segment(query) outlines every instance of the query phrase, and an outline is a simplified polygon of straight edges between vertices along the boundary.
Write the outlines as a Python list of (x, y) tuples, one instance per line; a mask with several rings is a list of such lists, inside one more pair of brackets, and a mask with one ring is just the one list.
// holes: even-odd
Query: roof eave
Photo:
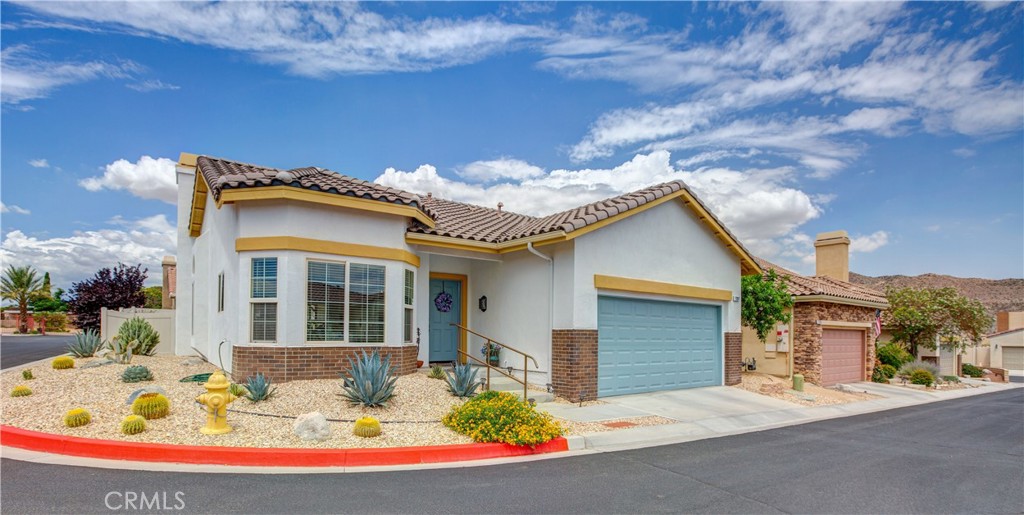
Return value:
[(810, 295), (800, 295), (794, 296), (794, 302), (798, 303), (813, 302), (825, 302), (848, 305), (873, 308), (878, 309), (889, 309), (889, 303), (885, 301), (873, 301), (858, 299), (852, 299), (833, 295), (819, 294), (814, 294)]

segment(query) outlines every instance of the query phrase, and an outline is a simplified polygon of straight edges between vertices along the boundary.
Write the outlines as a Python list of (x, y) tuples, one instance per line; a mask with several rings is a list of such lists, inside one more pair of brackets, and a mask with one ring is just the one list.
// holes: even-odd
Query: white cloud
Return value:
[(504, 157), (496, 160), (480, 161), (474, 161), (455, 171), (459, 176), (474, 182), (491, 182), (503, 179), (521, 180), (538, 177), (544, 174), (543, 169), (521, 160)]
[(72, 282), (89, 278), (100, 268), (115, 266), (119, 261), (131, 265), (140, 263), (149, 270), (149, 283), (159, 279), (162, 256), (174, 254), (176, 243), (174, 227), (163, 214), (132, 221), (117, 219), (110, 221), (120, 228), (83, 231), (76, 231), (70, 236), (43, 238), (29, 236), (17, 228), (8, 232), (0, 245), (0, 257), (5, 265), (10, 264), (17, 266), (29, 264), (42, 271), (50, 272), (53, 282), (67, 287)]
[(157, 79), (152, 79), (148, 80), (144, 80), (136, 83), (131, 83), (124, 85), (128, 88), (141, 92), (146, 92), (162, 90), (176, 90), (180, 89), (180, 86), (163, 82)]
[(790, 184), (794, 174), (792, 169), (755, 169), (739, 171), (722, 168), (713, 168), (685, 171), (671, 166), (669, 151), (657, 151), (644, 155), (638, 155), (616, 167), (607, 169), (554, 170), (545, 175), (508, 183), (490, 185), (452, 180), (439, 175), (433, 165), (424, 165), (409, 173), (389, 168), (375, 180), (379, 183), (423, 194), (430, 193), (439, 197), (492, 207), (501, 201), (507, 210), (536, 216), (549, 214), (652, 185), (673, 180), (683, 180), (736, 235), (756, 252), (769, 248), (772, 240), (785, 236), (804, 223), (820, 215), (820, 209), (808, 195)]
[(869, 235), (859, 236), (851, 238), (850, 252), (862, 252), (860, 253), (872, 252), (889, 243), (889, 234), (885, 231), (877, 231)]
[(0, 213), (14, 213), (24, 215), (30, 214), (30, 211), (19, 206), (15, 205), (10, 205), (0, 202)]
[(976, 151), (973, 149), (965, 147), (961, 147), (952, 150), (953, 154), (959, 157), (968, 158), (972, 157), (976, 155)]
[(47, 159), (35, 159), (28, 161), (29, 165), (35, 168), (47, 168), (50, 166)]
[(126, 190), (139, 198), (160, 200), (175, 205), (177, 196), (177, 188), (175, 180), (175, 161), (165, 158), (153, 158), (149, 156), (142, 156), (137, 162), (132, 163), (122, 158), (105, 166), (104, 175), (97, 177), (91, 177), (78, 181), (81, 186), (90, 191), (99, 191), (104, 189), (115, 190)]
[(62, 86), (104, 78), (127, 78), (141, 68), (131, 61), (116, 63), (100, 61), (76, 62), (58, 62), (48, 61), (33, 54), (26, 45), (14, 45), (0, 51), (0, 89), (3, 104), (16, 107), (24, 101), (47, 97), (52, 91)]
[(313, 77), (347, 74), (422, 71), (476, 62), (490, 55), (508, 50), (517, 43), (548, 35), (548, 28), (504, 22), (492, 15), (466, 19), (386, 17), (349, 2), (320, 2), (301, 5), (281, 2), (227, 2), (41, 3), (29, 2), (21, 5), (37, 12), (118, 29), (128, 28), (139, 34), (248, 53), (261, 62), (285, 66), (292, 74)]
[(925, 230), (929, 232), (937, 232), (941, 230), (942, 226), (938, 224), (934, 224), (925, 227)]

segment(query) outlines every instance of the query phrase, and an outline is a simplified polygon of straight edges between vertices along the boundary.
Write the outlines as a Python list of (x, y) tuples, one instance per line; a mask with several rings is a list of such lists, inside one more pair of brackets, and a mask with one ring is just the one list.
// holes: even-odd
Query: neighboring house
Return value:
[[(538, 365), (529, 364), (531, 382), (549, 383), (557, 394), (574, 399), (739, 382), (741, 274), (762, 273), (753, 258), (682, 182), (670, 182), (544, 217), (529, 216), (410, 193), (315, 168), (281, 170), (183, 153), (178, 166), (177, 353), (197, 352), (232, 371), (237, 380), (260, 370), (275, 380), (338, 377), (358, 351), (376, 349), (389, 356), (403, 374), (414, 372), (417, 360), (442, 363), (460, 360), (459, 350), (480, 358), (482, 341), (449, 324), (457, 323), (534, 356)], [(523, 358), (506, 349), (501, 352), (501, 365), (522, 370)]]
[(1011, 376), (1024, 376), (1024, 312), (1000, 312), (996, 314), (996, 325), (995, 330), (992, 334), (986, 335), (980, 345), (969, 347), (965, 350), (962, 361), (968, 363), (985, 368), (1006, 369)]
[(789, 378), (793, 373), (802, 374), (808, 382), (824, 386), (869, 380), (873, 369), (875, 352), (875, 322), (877, 310), (889, 307), (884, 294), (866, 287), (849, 283), (848, 250), (850, 241), (844, 230), (817, 235), (816, 243), (816, 276), (803, 276), (757, 257), (758, 262), (764, 270), (775, 270), (778, 275), (788, 277), (788, 288), (794, 299), (791, 324), (780, 324), (774, 336), (770, 334), (766, 342), (761, 342), (753, 329), (744, 326), (742, 334), (744, 360), (755, 359), (757, 371)]

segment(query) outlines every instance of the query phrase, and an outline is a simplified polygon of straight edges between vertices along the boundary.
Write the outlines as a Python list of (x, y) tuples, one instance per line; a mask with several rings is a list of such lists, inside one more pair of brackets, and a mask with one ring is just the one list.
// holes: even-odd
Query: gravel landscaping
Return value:
[[(1, 423), (30, 430), (89, 438), (190, 445), (266, 447), (341, 448), (371, 448), (472, 443), (471, 439), (442, 426), (440, 420), (451, 408), (465, 401), (449, 394), (445, 381), (427, 378), (425, 370), (398, 378), (396, 392), (386, 408), (353, 407), (341, 396), (341, 380), (309, 380), (275, 384), (276, 392), (270, 399), (256, 403), (242, 397), (229, 405), (228, 421), (235, 431), (224, 435), (207, 436), (197, 430), (205, 424), (205, 409), (194, 402), (195, 397), (205, 392), (200, 383), (179, 383), (182, 377), (217, 370), (214, 365), (179, 356), (135, 356), (131, 365), (145, 365), (153, 372), (154, 382), (122, 383), (121, 374), (129, 365), (112, 364), (91, 368), (83, 367), (102, 358), (75, 359), (75, 369), (53, 370), (48, 362), (30, 367), (17, 367), (0, 375), (3, 392)], [(142, 387), (162, 387), (171, 403), (169, 417), (148, 421), (146, 432), (131, 436), (120, 433), (120, 423), (132, 410), (126, 401), (133, 392)], [(331, 437), (323, 441), (309, 441), (298, 438), (292, 431), (294, 417), (317, 410), (329, 419)], [(382, 422), (382, 435), (375, 438), (361, 438), (352, 434), (354, 420), (364, 416), (373, 416)], [(92, 422), (84, 427), (68, 428), (62, 422), (63, 414), (72, 408), (84, 408), (92, 414)], [(577, 423), (559, 420), (568, 435), (615, 430), (600, 423)], [(673, 422), (659, 417), (640, 417), (623, 420), (636, 425), (653, 425)], [(26, 397), (9, 397), (11, 390), (18, 385), (28, 386), (34, 393)], [(24, 368), (31, 368), (35, 379), (24, 380), (21, 375)]]
[(786, 391), (792, 389), (792, 384), (789, 380), (765, 374), (753, 372), (743, 372), (742, 377), (742, 382), (734, 387), (805, 406), (816, 406), (842, 404), (880, 398), (877, 396), (866, 393), (860, 393), (844, 392), (828, 388), (824, 388), (810, 383), (805, 383), (803, 394), (814, 399), (799, 397)]

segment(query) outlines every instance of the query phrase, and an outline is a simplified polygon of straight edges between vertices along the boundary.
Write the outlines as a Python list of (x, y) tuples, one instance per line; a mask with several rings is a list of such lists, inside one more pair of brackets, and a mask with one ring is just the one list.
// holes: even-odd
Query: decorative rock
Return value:
[(207, 362), (199, 357), (190, 357), (181, 362), (181, 366), (194, 366), (201, 365)]
[(167, 396), (167, 393), (165, 389), (159, 386), (149, 386), (134, 391), (128, 398), (125, 404), (128, 405), (132, 405), (136, 398), (141, 395), (147, 393), (158, 393)]
[(81, 369), (86, 369), (99, 367), (115, 363), (115, 361), (108, 359), (93, 361), (79, 367)]
[(330, 427), (326, 418), (321, 412), (313, 412), (299, 415), (293, 424), (293, 433), (300, 438), (304, 440), (311, 440), (322, 441), (330, 438)]

